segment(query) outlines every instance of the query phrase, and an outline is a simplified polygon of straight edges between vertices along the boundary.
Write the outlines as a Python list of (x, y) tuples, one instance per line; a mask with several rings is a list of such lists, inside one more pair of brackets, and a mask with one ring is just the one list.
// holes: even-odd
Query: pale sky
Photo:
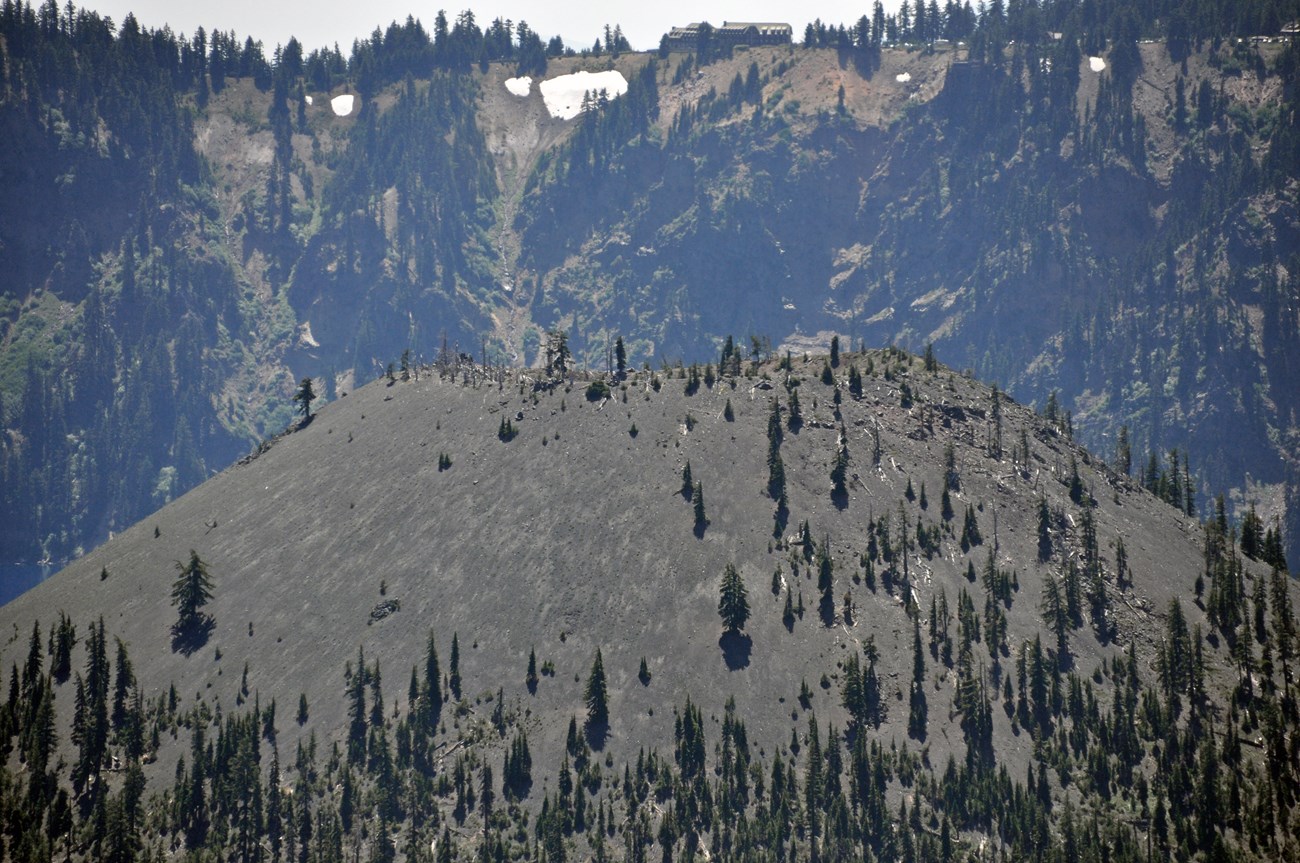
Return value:
[[(864, 14), (869, 15), (874, 0), (824, 0), (816, 5), (785, 0), (711, 0), (700, 2), (673, 0), (653, 3), (613, 0), (591, 5), (570, 2), (510, 0), (461, 0), (444, 4), (406, 0), (368, 0), (364, 2), (329, 0), (221, 0), (96, 0), (82, 4), (119, 23), (131, 11), (143, 26), (156, 29), (169, 24), (174, 32), (190, 35), (201, 25), (208, 30), (235, 31), (241, 42), (247, 35), (263, 42), (268, 59), (276, 46), (296, 35), (307, 51), (337, 43), (346, 58), (354, 40), (413, 14), (430, 31), (438, 9), (443, 8), (451, 19), (464, 8), (472, 9), (481, 28), (499, 16), (516, 22), (522, 19), (545, 40), (558, 34), (573, 48), (589, 47), (603, 31), (604, 24), (619, 24), (635, 50), (656, 49), (661, 35), (673, 26), (706, 20), (716, 25), (726, 20), (786, 22), (794, 27), (795, 42), (800, 41), (806, 23), (818, 17), (828, 24), (851, 24)], [(896, 9), (899, 0), (885, 0), (886, 10)]]

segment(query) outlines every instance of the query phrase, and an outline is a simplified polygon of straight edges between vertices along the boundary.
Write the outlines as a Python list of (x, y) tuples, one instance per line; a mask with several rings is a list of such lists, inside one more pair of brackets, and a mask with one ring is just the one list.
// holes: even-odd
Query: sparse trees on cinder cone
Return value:
[(193, 632), (201, 628), (208, 616), (199, 610), (212, 598), (212, 582), (205, 563), (201, 560), (196, 551), (191, 549), (189, 563), (175, 562), (179, 574), (173, 584), (171, 595), (172, 604), (178, 608), (178, 619), (173, 630), (179, 634)]
[(750, 613), (746, 589), (743, 580), (734, 565), (728, 564), (725, 569), (721, 581), (718, 611), (726, 631), (735, 632), (744, 628)]

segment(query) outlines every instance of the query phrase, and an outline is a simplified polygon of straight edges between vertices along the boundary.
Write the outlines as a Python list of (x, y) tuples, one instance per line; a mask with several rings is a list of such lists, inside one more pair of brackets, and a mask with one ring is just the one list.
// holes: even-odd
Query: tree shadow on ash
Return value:
[(827, 627), (833, 626), (835, 622), (835, 607), (833, 597), (828, 593), (821, 598), (819, 605), (819, 612), (823, 625)]
[(188, 657), (205, 646), (208, 642), (214, 626), (214, 620), (209, 616), (203, 615), (201, 619), (183, 628), (179, 624), (172, 626), (172, 650)]
[(723, 654), (726, 665), (729, 670), (738, 670), (749, 666), (752, 647), (752, 638), (748, 635), (732, 630), (723, 633), (718, 642)]
[(584, 727), (585, 732), (588, 743), (593, 750), (600, 751), (604, 748), (609, 732), (609, 721), (597, 722), (588, 721)]

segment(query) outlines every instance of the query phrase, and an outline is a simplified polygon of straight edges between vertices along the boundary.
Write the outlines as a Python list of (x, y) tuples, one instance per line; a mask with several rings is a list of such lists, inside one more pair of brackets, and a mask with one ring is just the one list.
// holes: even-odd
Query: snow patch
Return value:
[(905, 83), (910, 82), (912, 77), (909, 72), (903, 72), (895, 76), (896, 81), (900, 83)]
[(305, 104), (309, 106), (313, 105), (313, 97), (310, 95), (305, 95)]
[(530, 94), (532, 80), (531, 77), (518, 77), (507, 79), (504, 83), (507, 90), (512, 94), (519, 97), (526, 97)]
[(1099, 73), (1106, 69), (1106, 61), (1100, 57), (1093, 56), (1088, 59), (1090, 70), (1095, 73)]
[(540, 83), (539, 88), (548, 110), (553, 117), (561, 119), (571, 119), (580, 113), (584, 94), (605, 91), (608, 98), (612, 99), (624, 94), (628, 88), (628, 82), (617, 69), (595, 73), (582, 71), (549, 79)]
[(354, 109), (355, 97), (353, 94), (344, 94), (331, 98), (331, 108), (336, 116), (345, 117), (350, 115)]

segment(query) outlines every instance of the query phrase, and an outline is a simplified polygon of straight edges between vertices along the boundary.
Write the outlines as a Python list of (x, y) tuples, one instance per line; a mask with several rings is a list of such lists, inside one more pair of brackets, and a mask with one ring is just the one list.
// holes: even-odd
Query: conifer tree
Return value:
[(702, 534), (707, 526), (708, 522), (705, 511), (704, 498), (702, 488), (702, 482), (697, 481), (694, 485), (693, 494), (694, 526), (697, 534)]
[(515, 735), (505, 756), (502, 775), (503, 792), (507, 798), (519, 799), (524, 796), (532, 780), (531, 775), (532, 760), (526, 733), (520, 732)]
[(863, 392), (863, 383), (861, 375), (855, 363), (850, 366), (848, 384), (849, 392), (852, 397), (856, 399), (861, 399)]
[(427, 634), (424, 678), (422, 687), (424, 720), (426, 733), (432, 734), (436, 726), (443, 702), (442, 681), (434, 633), (431, 628)]
[(187, 807), (182, 817), (182, 822), (186, 836), (187, 848), (194, 849), (200, 846), (206, 837), (209, 824), (209, 813), (206, 801), (205, 779), (207, 772), (205, 753), (205, 736), (202, 724), (195, 722), (191, 736), (191, 760), (192, 768), (189, 775)]
[(970, 547), (982, 544), (982, 536), (979, 529), (978, 522), (973, 505), (968, 504), (964, 518), (962, 531), (959, 542), (963, 551), (968, 551)]
[(365, 692), (367, 671), (363, 649), (359, 647), (356, 669), (352, 670), (351, 676), (347, 683), (349, 727), (347, 746), (348, 763), (363, 763), (365, 759), (367, 717)]
[(802, 425), (802, 416), (797, 387), (790, 390), (790, 395), (787, 422), (787, 427), (792, 431), (797, 432)]
[(372, 690), (372, 701), (369, 720), (371, 726), (380, 727), (384, 726), (384, 712), (385, 706), (382, 689), (382, 678), (378, 659), (368, 674), (368, 681)]
[(1076, 628), (1082, 626), (1082, 611), (1083, 589), (1079, 569), (1074, 558), (1072, 556), (1066, 563), (1063, 579), (1062, 594), (1066, 615), (1071, 627)]
[(1044, 622), (1052, 631), (1056, 638), (1058, 662), (1064, 664), (1068, 650), (1067, 636), (1069, 624), (1066, 606), (1056, 579), (1049, 574), (1044, 577), (1044, 591), (1041, 610)]
[(122, 729), (127, 720), (128, 710), (128, 700), (131, 690), (135, 688), (136, 683), (131, 661), (125, 644), (117, 637), (116, 642), (117, 647), (114, 692), (111, 716), (111, 724), (113, 729), (118, 730)]
[(944, 476), (945, 488), (954, 491), (960, 491), (960, 478), (956, 464), (955, 449), (953, 444), (950, 440), (945, 446), (944, 457)]
[[(488, 847), (487, 837), (490, 829), (492, 810), (494, 799), (492, 770), (486, 759), (482, 765), (480, 774), (479, 807), (482, 819), (484, 839), (483, 844), (484, 848)], [(485, 860), (490, 859), (487, 853), (482, 856)]]
[(748, 619), (750, 612), (746, 589), (742, 578), (734, 566), (729, 563), (724, 570), (721, 582), (718, 609), (724, 628), (728, 632), (736, 632), (743, 629)]
[(297, 405), (303, 416), (304, 420), (311, 418), (311, 404), (317, 397), (314, 391), (312, 379), (309, 377), (303, 377), (293, 397), (293, 402)]
[(1038, 556), (1040, 562), (1046, 562), (1052, 558), (1053, 549), (1050, 528), (1050, 511), (1045, 497), (1040, 497), (1037, 520)]
[(785, 494), (785, 472), (780, 450), (782, 439), (782, 432), (779, 401), (774, 397), (771, 404), (767, 431), (768, 435), (768, 454), (767, 461), (769, 469), (768, 494), (774, 500), (781, 500)]
[(1003, 430), (1001, 405), (1002, 399), (998, 386), (994, 383), (991, 394), (991, 408), (990, 415), (992, 423), (992, 432), (989, 449), (990, 456), (997, 460), (1001, 461), (1003, 450)]
[(558, 329), (547, 333), (546, 342), (546, 370), (548, 375), (553, 374), (563, 377), (567, 374), (571, 355), (567, 342), (567, 334), (562, 330)]
[(1240, 525), (1239, 547), (1242, 554), (1252, 560), (1260, 558), (1263, 534), (1263, 524), (1256, 511), (1254, 503), (1252, 503), (1247, 513), (1242, 519)]
[(847, 445), (848, 435), (842, 426), (840, 432), (839, 443), (830, 476), (832, 481), (832, 499), (837, 501), (846, 502), (847, 496), (846, 482), (849, 457)]
[(458, 639), (458, 633), (453, 633), (453, 637), (449, 662), (449, 667), (448, 686), (454, 698), (458, 700), (461, 698), (461, 676), (459, 666), (460, 653)]
[(834, 580), (834, 566), (829, 544), (829, 538), (827, 535), (817, 549), (817, 570), (818, 574), (817, 585), (823, 605), (833, 604)]
[(1068, 486), (1070, 499), (1077, 504), (1083, 503), (1084, 495), (1084, 489), (1078, 467), (1077, 460), (1073, 454), (1070, 455)]
[(1116, 468), (1125, 478), (1132, 473), (1132, 450), (1128, 425), (1124, 423), (1121, 427), (1117, 437)]
[(77, 641), (75, 627), (67, 613), (61, 610), (58, 623), (50, 635), (50, 652), (52, 656), (50, 673), (54, 680), (60, 683), (66, 682), (71, 673), (71, 652)]
[(283, 801), (280, 784), (281, 774), (278, 749), (273, 749), (270, 770), (267, 782), (265, 825), (265, 832), (270, 846), (272, 862), (279, 863), (283, 836)]
[(80, 792), (90, 780), (98, 779), (107, 745), (109, 727), (108, 704), (109, 672), (104, 624), (101, 616), (97, 625), (91, 627), (87, 640), (87, 652), (84, 682), (80, 674), (76, 676), (77, 685), (72, 742), (78, 746), (78, 757), (72, 773), (74, 790)]
[(909, 736), (922, 741), (925, 737), (928, 718), (928, 709), (924, 686), (925, 663), (919, 626), (919, 615), (913, 617), (914, 627), (913, 650), (913, 673), (910, 689), (908, 731)]
[(606, 676), (603, 667), (602, 651), (598, 648), (583, 692), (587, 707), (588, 726), (599, 727), (608, 724), (608, 697)]
[(31, 695), (41, 683), (43, 676), (43, 648), (39, 621), (33, 621), (32, 633), (30, 634), (26, 661), (24, 665), (22, 680), (24, 693)]
[(191, 549), (188, 563), (174, 562), (178, 575), (173, 584), (171, 595), (172, 603), (178, 610), (178, 619), (173, 628), (174, 632), (179, 635), (191, 634), (202, 628), (210, 618), (199, 610), (212, 599), (213, 585), (207, 567), (195, 550)]
[(1293, 683), (1293, 673), (1292, 664), (1300, 647), (1298, 642), (1297, 623), (1288, 592), (1288, 576), (1282, 568), (1276, 566), (1271, 570), (1269, 604), (1271, 611), (1274, 650), (1280, 662), (1285, 688), (1290, 691)]
[(740, 350), (736, 345), (733, 336), (728, 335), (724, 343), (719, 360), (718, 368), (720, 375), (735, 374), (732, 370), (733, 366), (737, 367), (740, 359)]

